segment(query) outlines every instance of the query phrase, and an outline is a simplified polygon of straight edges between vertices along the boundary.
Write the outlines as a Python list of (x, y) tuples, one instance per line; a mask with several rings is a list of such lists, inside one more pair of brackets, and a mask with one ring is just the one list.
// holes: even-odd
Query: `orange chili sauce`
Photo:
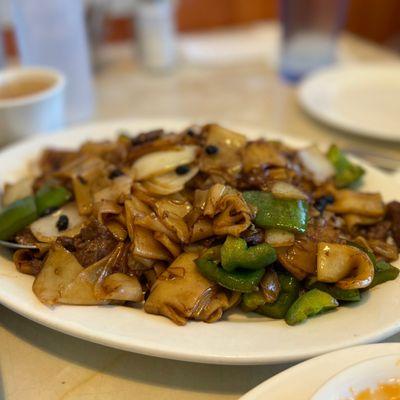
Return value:
[(399, 379), (385, 383), (379, 384), (377, 388), (372, 390), (370, 389), (365, 390), (357, 394), (354, 398), (354, 400), (400, 400), (400, 380)]

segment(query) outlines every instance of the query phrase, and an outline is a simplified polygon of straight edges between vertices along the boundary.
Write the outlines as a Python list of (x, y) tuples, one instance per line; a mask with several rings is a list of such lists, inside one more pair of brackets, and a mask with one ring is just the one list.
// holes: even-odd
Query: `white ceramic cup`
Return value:
[(64, 124), (64, 101), (65, 77), (58, 71), (45, 67), (20, 67), (7, 69), (0, 71), (0, 93), (2, 86), (9, 85), (14, 83), (31, 82), (46, 82), (45, 87), (30, 94), (24, 94), (17, 97), (0, 98), (0, 145), (6, 144), (23, 138), (33, 134), (48, 132), (62, 128)]

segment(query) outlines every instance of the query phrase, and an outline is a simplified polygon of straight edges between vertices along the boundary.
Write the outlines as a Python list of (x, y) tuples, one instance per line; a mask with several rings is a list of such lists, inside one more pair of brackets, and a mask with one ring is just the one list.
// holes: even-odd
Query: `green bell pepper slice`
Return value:
[(328, 283), (318, 282), (315, 278), (311, 278), (305, 282), (305, 286), (309, 289), (317, 289), (327, 293), (334, 297), (336, 300), (350, 302), (356, 302), (361, 300), (361, 295), (359, 289), (353, 289), (345, 290), (332, 285), (326, 284)]
[(384, 260), (378, 261), (373, 253), (361, 245), (357, 243), (351, 242), (347, 243), (358, 248), (363, 251), (368, 255), (372, 262), (374, 266), (374, 277), (371, 283), (365, 290), (367, 290), (385, 282), (396, 279), (400, 272), (400, 270)]
[(217, 262), (211, 260), (206, 258), (201, 258), (195, 261), (198, 268), (203, 276), (212, 281), (217, 283), (221, 286), (233, 291), (244, 292), (242, 293), (255, 291), (259, 283), (265, 272), (265, 270), (261, 269), (250, 271), (242, 270), (238, 270), (231, 272), (226, 272), (223, 268), (219, 267)]
[(258, 313), (274, 319), (283, 319), (291, 306), (299, 296), (300, 284), (298, 280), (292, 276), (281, 272), (278, 276), (281, 288), (278, 298), (274, 303), (270, 304), (267, 303), (258, 307), (255, 311)]
[(376, 271), (376, 266), (377, 262), (376, 258), (373, 252), (372, 252), (360, 244), (357, 243), (352, 241), (347, 241), (347, 244), (351, 246), (355, 247), (365, 252), (368, 256), (372, 262), (374, 266), (374, 267)]
[(0, 240), (7, 240), (20, 231), (28, 225), (35, 221), (38, 217), (34, 196), (30, 196), (16, 201), (11, 204), (3, 209), (0, 214)]
[(308, 318), (324, 312), (335, 308), (339, 305), (337, 300), (329, 294), (323, 291), (316, 289), (312, 289), (302, 295), (292, 304), (287, 313), (285, 319), (288, 325), (295, 325), (300, 323), (304, 321)]
[(274, 248), (265, 242), (254, 246), (248, 247), (245, 239), (228, 236), (221, 248), (221, 266), (227, 271), (231, 272), (239, 268), (255, 270), (258, 269), (263, 268), (275, 261), (277, 257)]
[(355, 183), (363, 176), (365, 172), (362, 167), (351, 162), (348, 159), (345, 155), (336, 145), (332, 145), (328, 150), (327, 157), (334, 167), (336, 172), (335, 177), (335, 183), (337, 187), (341, 188), (349, 186)]
[(368, 289), (388, 281), (393, 280), (397, 278), (399, 274), (400, 270), (384, 260), (377, 262), (375, 265), (375, 272), (374, 277), (372, 282), (368, 287)]
[(258, 209), (254, 220), (254, 224), (265, 229), (270, 228), (275, 228), (293, 231), (303, 233), (306, 231), (308, 219), (308, 205), (306, 201), (302, 200), (297, 200), (277, 199), (270, 193), (258, 191), (247, 191), (243, 193), (244, 198), (249, 205)]
[(242, 297), (241, 305), (241, 309), (246, 312), (248, 312), (256, 310), (257, 308), (266, 304), (266, 300), (262, 293), (259, 290), (258, 292), (244, 293)]
[(40, 216), (46, 213), (47, 211), (56, 209), (60, 207), (70, 200), (72, 196), (71, 192), (61, 186), (57, 186), (45, 185), (37, 191), (35, 195), (35, 199), (37, 210), (38, 215)]
[(8, 240), (14, 235), (32, 223), (41, 216), (45, 214), (47, 210), (52, 210), (58, 208), (71, 199), (72, 195), (68, 190), (59, 186), (55, 187), (45, 186), (43, 188), (39, 189), (35, 196), (31, 196), (15, 201), (0, 212), (0, 240)]

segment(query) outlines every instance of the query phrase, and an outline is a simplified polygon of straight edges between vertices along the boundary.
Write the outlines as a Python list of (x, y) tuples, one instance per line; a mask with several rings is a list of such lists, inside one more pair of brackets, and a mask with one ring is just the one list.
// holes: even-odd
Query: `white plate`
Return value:
[[(321, 386), (334, 381), (339, 376), (343, 376), (346, 370), (367, 360), (371, 360), (376, 358), (376, 361), (368, 361), (373, 368), (379, 367), (380, 359), (386, 356), (391, 356), (396, 355), (399, 359), (400, 349), (400, 343), (385, 343), (383, 344), (378, 344), (359, 346), (330, 353), (312, 359), (297, 365), (278, 374), (264, 382), (240, 398), (240, 400), (286, 400), (290, 399), (303, 400), (312, 400), (314, 395), (318, 392)], [(338, 392), (342, 389), (342, 385), (336, 388)], [(324, 397), (324, 400), (331, 400), (331, 397)], [(341, 385), (346, 383), (343, 381), (340, 382), (336, 381)], [(374, 381), (371, 378), (373, 386)], [(350, 375), (355, 378), (354, 374)]]
[[(16, 312), (51, 328), (94, 342), (130, 351), (167, 358), (198, 362), (228, 364), (259, 364), (278, 363), (303, 359), (340, 348), (382, 339), (400, 330), (400, 280), (392, 281), (371, 290), (362, 303), (315, 318), (300, 326), (289, 327), (282, 321), (269, 320), (261, 317), (246, 317), (240, 313), (232, 314), (225, 320), (212, 324), (193, 322), (184, 327), (178, 327), (164, 317), (146, 314), (143, 310), (113, 306), (104, 307), (60, 306), (49, 308), (40, 303), (31, 292), (32, 277), (18, 273), (4, 250), (0, 255), (0, 302)], [(41, 149), (48, 146), (70, 147), (88, 139), (97, 140), (112, 136), (119, 128), (126, 128), (134, 132), (161, 127), (173, 130), (183, 128), (187, 122), (175, 121), (148, 120), (144, 121), (123, 121), (99, 124), (70, 130), (55, 136), (39, 137), (12, 147), (0, 154), (1, 176), (3, 180), (14, 180), (26, 171), (26, 161), (36, 156)], [(393, 199), (400, 194), (391, 178), (367, 166), (366, 190), (381, 191), (386, 201)], [(262, 130), (235, 128), (253, 138), (262, 135)], [(287, 143), (298, 146), (301, 142), (291, 139)], [(286, 139), (281, 135), (267, 134), (272, 138)]]
[(400, 141), (400, 62), (387, 64), (368, 64), (337, 66), (321, 70), (304, 80), (299, 89), (298, 96), (301, 104), (311, 115), (320, 120), (338, 128), (351, 131), (356, 134), (381, 139)]

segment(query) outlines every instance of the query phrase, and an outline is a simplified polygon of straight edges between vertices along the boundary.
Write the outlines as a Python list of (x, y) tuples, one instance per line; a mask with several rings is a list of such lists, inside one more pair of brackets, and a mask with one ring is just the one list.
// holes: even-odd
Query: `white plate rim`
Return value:
[[(28, 307), (11, 296), (2, 289), (0, 279), (0, 302), (14, 311), (32, 320), (59, 331), (90, 341), (108, 346), (143, 354), (178, 360), (207, 363), (239, 365), (262, 364), (271, 364), (305, 359), (317, 355), (340, 348), (379, 340), (389, 336), (400, 330), (400, 319), (389, 326), (360, 336), (356, 335), (343, 342), (320, 348), (298, 350), (295, 354), (288, 352), (281, 354), (270, 355), (268, 351), (255, 354), (244, 354), (238, 351), (227, 354), (222, 351), (218, 354), (207, 353), (196, 353), (195, 349), (191, 351), (165, 347), (161, 345), (156, 346), (144, 340), (140, 342), (133, 342), (114, 335), (94, 331), (86, 328), (80, 324), (67, 324), (53, 319), (42, 310), (34, 312)], [(64, 131), (60, 136), (39, 137), (10, 147), (0, 154), (0, 160), (4, 159), (4, 154), (11, 156), (21, 150), (25, 151), (33, 147), (38, 147), (71, 134), (76, 133), (112, 130), (114, 131), (119, 127), (132, 126), (138, 129), (143, 129), (162, 126), (171, 127), (183, 127), (189, 124), (187, 120), (167, 119), (160, 120), (156, 119), (146, 120), (124, 120), (99, 123)], [(267, 131), (269, 137), (278, 137), (295, 145), (306, 144), (306, 142), (294, 139), (278, 133), (271, 133)], [(224, 323), (219, 323), (211, 325), (203, 324), (198, 325), (210, 327), (217, 333), (221, 331), (220, 326)], [(226, 124), (238, 130), (246, 132), (246, 128), (241, 126)], [(255, 131), (252, 127), (248, 131), (257, 136), (266, 130)], [(159, 318), (160, 322), (166, 318), (156, 316), (149, 316), (145, 314), (148, 318)], [(384, 175), (367, 167), (376, 174), (388, 178)], [(66, 307), (72, 310), (73, 306), (60, 306)], [(80, 139), (84, 140), (86, 136), (82, 135)]]
[(305, 78), (300, 84), (297, 90), (297, 98), (300, 105), (311, 117), (334, 128), (349, 132), (353, 134), (378, 140), (383, 140), (391, 142), (400, 142), (400, 135), (394, 132), (390, 133), (375, 130), (375, 128), (361, 127), (354, 123), (350, 119), (342, 118), (335, 118), (319, 107), (315, 107), (313, 102), (310, 100), (310, 96), (318, 86), (322, 86), (323, 82), (330, 79), (353, 72), (360, 69), (367, 71), (373, 71), (381, 69), (385, 71), (396, 69), (398, 72), (400, 68), (400, 62), (394, 61), (381, 63), (373, 62), (366, 64), (362, 63), (358, 63), (346, 65), (336, 65), (323, 68)]

